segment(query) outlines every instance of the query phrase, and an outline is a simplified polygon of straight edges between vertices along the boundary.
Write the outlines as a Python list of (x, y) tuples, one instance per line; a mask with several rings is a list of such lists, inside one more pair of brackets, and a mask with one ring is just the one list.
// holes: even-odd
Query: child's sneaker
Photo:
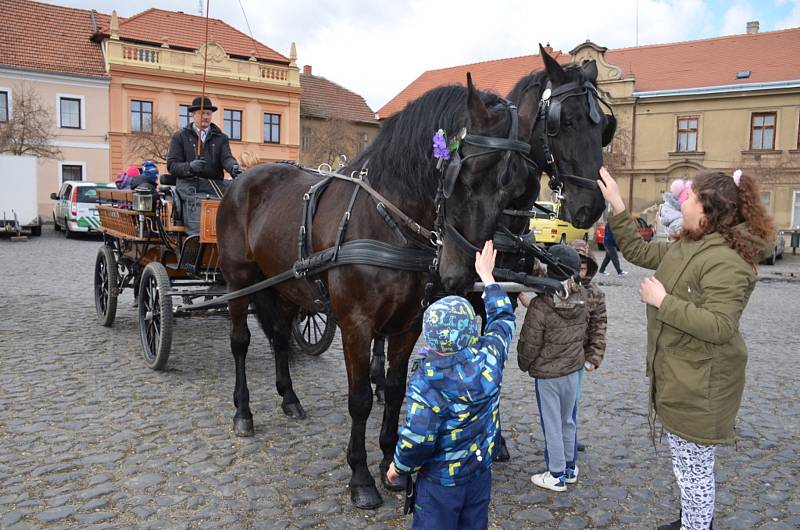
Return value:
[(542, 473), (532, 475), (531, 479), (534, 485), (557, 492), (567, 491), (564, 475), (555, 478), (549, 471), (545, 471)]
[(566, 484), (573, 484), (577, 482), (579, 470), (577, 464), (574, 468), (566, 467), (564, 476)]

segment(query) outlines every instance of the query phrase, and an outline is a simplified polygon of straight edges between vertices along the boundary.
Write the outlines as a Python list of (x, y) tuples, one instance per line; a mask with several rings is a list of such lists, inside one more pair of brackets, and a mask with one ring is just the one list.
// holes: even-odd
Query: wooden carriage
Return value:
[[(220, 270), (217, 244), (216, 217), (221, 200), (214, 198), (200, 199), (201, 214), (199, 235), (188, 235), (175, 215), (174, 186), (160, 186), (158, 193), (128, 190), (98, 189), (98, 206), (103, 244), (98, 251), (94, 271), (94, 291), (97, 316), (100, 324), (110, 327), (115, 320), (118, 296), (126, 289), (132, 289), (137, 307), (139, 328), (145, 362), (152, 370), (164, 369), (170, 353), (174, 318), (200, 314), (226, 314), (226, 306), (196, 310), (192, 306), (223, 296), (226, 292), (225, 282)], [(335, 322), (326, 315), (308, 314), (299, 316), (295, 322), (293, 335), (300, 350), (316, 356), (327, 349), (335, 333)]]

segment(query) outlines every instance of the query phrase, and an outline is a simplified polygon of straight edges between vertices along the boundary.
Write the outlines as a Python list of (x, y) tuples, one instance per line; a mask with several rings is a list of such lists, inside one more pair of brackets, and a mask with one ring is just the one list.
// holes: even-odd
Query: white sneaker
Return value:
[(576, 464), (574, 469), (567, 467), (565, 471), (565, 483), (570, 484), (578, 483), (577, 482), (579, 471), (577, 464)]
[(534, 485), (557, 492), (562, 492), (567, 490), (564, 476), (556, 478), (548, 471), (544, 471), (543, 473), (532, 475), (531, 480)]
[(618, 272), (619, 277), (620, 276), (624, 276), (628, 274), (628, 271), (623, 271), (625, 270)]

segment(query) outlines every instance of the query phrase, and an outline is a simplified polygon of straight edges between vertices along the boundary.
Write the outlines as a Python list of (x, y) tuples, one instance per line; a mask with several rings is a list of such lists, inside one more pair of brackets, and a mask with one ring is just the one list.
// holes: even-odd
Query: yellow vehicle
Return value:
[(549, 212), (534, 206), (533, 211), (535, 215), (530, 221), (529, 227), (532, 232), (535, 243), (547, 245), (558, 244), (566, 244), (576, 239), (581, 239), (588, 240), (588, 229), (580, 229), (575, 227), (570, 223), (558, 218), (558, 213), (560, 204), (552, 202), (539, 202), (540, 205), (550, 210)]

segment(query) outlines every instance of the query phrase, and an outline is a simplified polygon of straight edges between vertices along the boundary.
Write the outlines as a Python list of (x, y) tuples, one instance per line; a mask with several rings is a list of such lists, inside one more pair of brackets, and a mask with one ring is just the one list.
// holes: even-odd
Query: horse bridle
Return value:
[[(478, 135), (468, 133), (465, 127), (459, 134), (460, 141), (459, 148), (452, 153), (451, 158), (443, 169), (442, 176), (440, 180), (440, 190), (437, 194), (435, 204), (437, 216), (433, 232), (438, 237), (438, 241), (434, 241), (437, 247), (437, 257), (442, 244), (442, 235), (449, 234), (460, 249), (468, 254), (482, 249), (473, 244), (450, 223), (445, 220), (444, 201), (451, 196), (458, 178), (463, 162), (467, 160), (501, 151), (505, 151), (498, 176), (498, 185), (503, 186), (508, 185), (510, 180), (509, 171), (510, 162), (512, 153), (516, 153), (528, 164), (536, 164), (527, 156), (532, 147), (529, 143), (519, 140), (519, 118), (517, 106), (504, 98), (501, 103), (510, 113), (511, 124), (507, 138), (501, 138)], [(461, 157), (461, 145), (468, 145), (479, 148), (480, 151)]]
[(596, 178), (589, 178), (560, 172), (551, 148), (549, 138), (559, 135), (560, 130), (561, 103), (571, 97), (585, 95), (590, 109), (589, 116), (594, 123), (600, 123), (603, 117), (598, 107), (597, 101), (601, 101), (612, 113), (606, 116), (607, 121), (613, 120), (617, 123), (610, 104), (599, 95), (595, 86), (589, 81), (582, 80), (570, 82), (553, 89), (549, 79), (540, 100), (535, 121), (531, 127), (534, 132), (540, 120), (544, 121), (542, 132), (538, 137), (545, 159), (546, 166), (545, 170), (550, 177), (549, 184), (550, 188), (560, 196), (565, 182), (569, 182), (579, 187), (590, 189), (598, 189)]

